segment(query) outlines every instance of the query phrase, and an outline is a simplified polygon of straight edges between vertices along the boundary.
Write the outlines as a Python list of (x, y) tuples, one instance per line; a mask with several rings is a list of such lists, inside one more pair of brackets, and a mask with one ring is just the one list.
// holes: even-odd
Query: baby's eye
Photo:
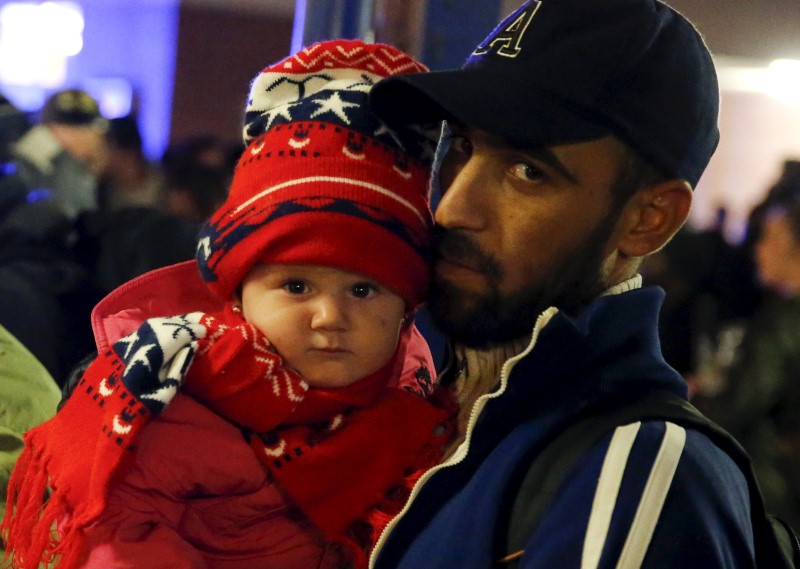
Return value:
[(352, 295), (357, 298), (366, 298), (370, 296), (375, 293), (379, 289), (376, 285), (369, 283), (358, 283), (353, 285), (351, 291)]
[(525, 181), (540, 181), (544, 176), (541, 170), (529, 164), (523, 163), (516, 163), (511, 168), (511, 173), (516, 178)]
[(304, 281), (300, 280), (289, 280), (284, 283), (283, 286), (284, 289), (291, 294), (299, 295), (304, 293), (308, 291), (308, 286)]

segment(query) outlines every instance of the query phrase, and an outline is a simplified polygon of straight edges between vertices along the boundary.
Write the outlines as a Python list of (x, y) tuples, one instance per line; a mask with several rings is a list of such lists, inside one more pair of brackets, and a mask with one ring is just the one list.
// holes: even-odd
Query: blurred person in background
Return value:
[(144, 206), (130, 206), (107, 212), (100, 212), (89, 217), (83, 225), (81, 237), (75, 249), (89, 277), (85, 302), (87, 321), (92, 306), (106, 294), (123, 283), (153, 269), (192, 259), (195, 251), (197, 228), (194, 224), (156, 208)]
[[(715, 372), (720, 376), (716, 382), (700, 376), (696, 404), (736, 436), (751, 455), (763, 490), (768, 509), (787, 520), (796, 528), (800, 523), (800, 416), (797, 411), (800, 406), (800, 177), (786, 170), (783, 176), (771, 189), (766, 200), (757, 206), (758, 220), (757, 235), (753, 237), (754, 259), (760, 284), (770, 292), (748, 323), (731, 365)], [(715, 390), (703, 388), (708, 385), (717, 386)]]
[(176, 172), (186, 168), (191, 168), (197, 166), (203, 166), (220, 170), (232, 176), (234, 167), (244, 148), (241, 142), (226, 142), (215, 134), (205, 133), (185, 137), (172, 143), (163, 154), (162, 161), (163, 166), (167, 172)]
[(35, 125), (12, 145), (11, 151), (21, 176), (29, 188), (49, 192), (67, 217), (74, 220), (83, 212), (95, 209), (97, 205), (97, 182), (105, 167), (107, 158), (106, 137), (108, 122), (100, 113), (97, 101), (84, 91), (76, 89), (55, 92), (46, 102), (42, 110), (40, 124)]
[(167, 212), (198, 226), (207, 219), (226, 200), (230, 173), (225, 168), (208, 166), (203, 164), (187, 164), (170, 171), (165, 194), (164, 207)]
[(144, 154), (141, 134), (136, 117), (132, 115), (110, 119), (107, 135), (108, 157), (102, 176), (99, 197), (100, 208), (107, 211), (130, 206), (137, 206), (162, 208), (165, 182), (160, 165), (149, 160)]
[(689, 387), (693, 389), (696, 372), (703, 373), (704, 368), (718, 366), (724, 362), (729, 362), (732, 352), (741, 340), (742, 331), (753, 314), (761, 299), (761, 288), (757, 283), (752, 258), (742, 246), (729, 243), (724, 236), (724, 210), (720, 209), (716, 225), (704, 230), (697, 230), (684, 226), (669, 244), (649, 258), (642, 271), (644, 282), (664, 287), (666, 295), (659, 319), (659, 331), (665, 360), (691, 382)]
[[(101, 135), (101, 127), (87, 126), (100, 118), (96, 106), (84, 101), (82, 110), (70, 112), (62, 105), (60, 119), (82, 122), (83, 126), (49, 123), (54, 127), (31, 124), (25, 115), (4, 98), (0, 98), (0, 131), (2, 138), (0, 149), (0, 262), (0, 323), (12, 334), (58, 379), (72, 361), (72, 342), (80, 336), (71, 324), (67, 297), (82, 286), (85, 274), (71, 253), (75, 234), (74, 215), (92, 202), (93, 179), (84, 165), (60, 145), (59, 136), (69, 145), (82, 138), (93, 140)], [(46, 116), (51, 122), (58, 113), (52, 98)], [(65, 105), (73, 100), (68, 96)], [(87, 317), (86, 330), (90, 332)]]
[(149, 160), (144, 154), (141, 132), (135, 115), (110, 119), (107, 132), (108, 154), (98, 193), (99, 208), (84, 216), (80, 225), (80, 239), (76, 247), (77, 253), (89, 276), (89, 285), (85, 291), (84, 305), (87, 313), (106, 294), (121, 284), (148, 271), (193, 258), (197, 227), (164, 210), (167, 181), (161, 163)]
[(229, 184), (233, 176), (235, 166), (244, 150), (242, 142), (226, 142), (218, 136), (209, 133), (192, 135), (172, 142), (163, 155), (162, 162), (167, 182), (164, 203), (166, 211), (190, 222), (196, 224), (204, 222), (226, 198)]

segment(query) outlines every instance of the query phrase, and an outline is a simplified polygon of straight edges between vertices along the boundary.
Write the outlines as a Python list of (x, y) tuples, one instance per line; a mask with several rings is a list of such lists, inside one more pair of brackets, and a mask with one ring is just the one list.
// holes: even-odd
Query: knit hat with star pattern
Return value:
[(368, 109), (368, 92), (377, 81), (390, 75), (426, 71), (423, 65), (392, 46), (351, 40), (319, 42), (263, 70), (253, 81), (247, 106), (243, 134), (247, 146), (236, 167), (228, 198), (201, 231), (197, 254), (201, 274), (212, 290), (227, 301), (255, 263), (323, 265), (363, 274), (400, 295), (411, 309), (423, 301), (429, 281), (429, 242), (432, 219), (427, 188), (434, 143), (419, 130), (390, 130)]

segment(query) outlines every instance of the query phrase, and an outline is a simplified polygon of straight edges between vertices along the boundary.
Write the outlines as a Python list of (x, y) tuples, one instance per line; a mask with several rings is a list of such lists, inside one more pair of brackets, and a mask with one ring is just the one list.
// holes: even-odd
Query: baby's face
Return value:
[(311, 387), (344, 387), (370, 375), (385, 365), (395, 352), (405, 308), (403, 299), (375, 281), (358, 274), (323, 266), (270, 264), (255, 266), (243, 281), (242, 294), (243, 317), (264, 334), (283, 358), (286, 365), (298, 371)]

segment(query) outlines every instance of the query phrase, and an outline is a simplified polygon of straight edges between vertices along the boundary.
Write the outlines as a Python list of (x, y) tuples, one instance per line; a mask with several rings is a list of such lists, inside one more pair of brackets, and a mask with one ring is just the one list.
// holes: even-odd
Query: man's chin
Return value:
[(528, 332), (527, 328), (517, 330), (523, 319), (509, 319), (505, 314), (503, 303), (499, 298), (485, 293), (481, 294), (456, 286), (449, 282), (436, 279), (427, 306), (435, 325), (454, 342), (475, 348), (485, 348), (493, 344), (509, 340)]
[(502, 295), (495, 289), (480, 294), (441, 279), (435, 279), (427, 306), (435, 325), (454, 342), (467, 346), (481, 349), (513, 340), (530, 334), (540, 313), (550, 306), (555, 306), (574, 316), (604, 289), (596, 278), (573, 283), (564, 283), (559, 287), (549, 284), (545, 290), (558, 290), (560, 294), (547, 297), (532, 286), (512, 294)]

